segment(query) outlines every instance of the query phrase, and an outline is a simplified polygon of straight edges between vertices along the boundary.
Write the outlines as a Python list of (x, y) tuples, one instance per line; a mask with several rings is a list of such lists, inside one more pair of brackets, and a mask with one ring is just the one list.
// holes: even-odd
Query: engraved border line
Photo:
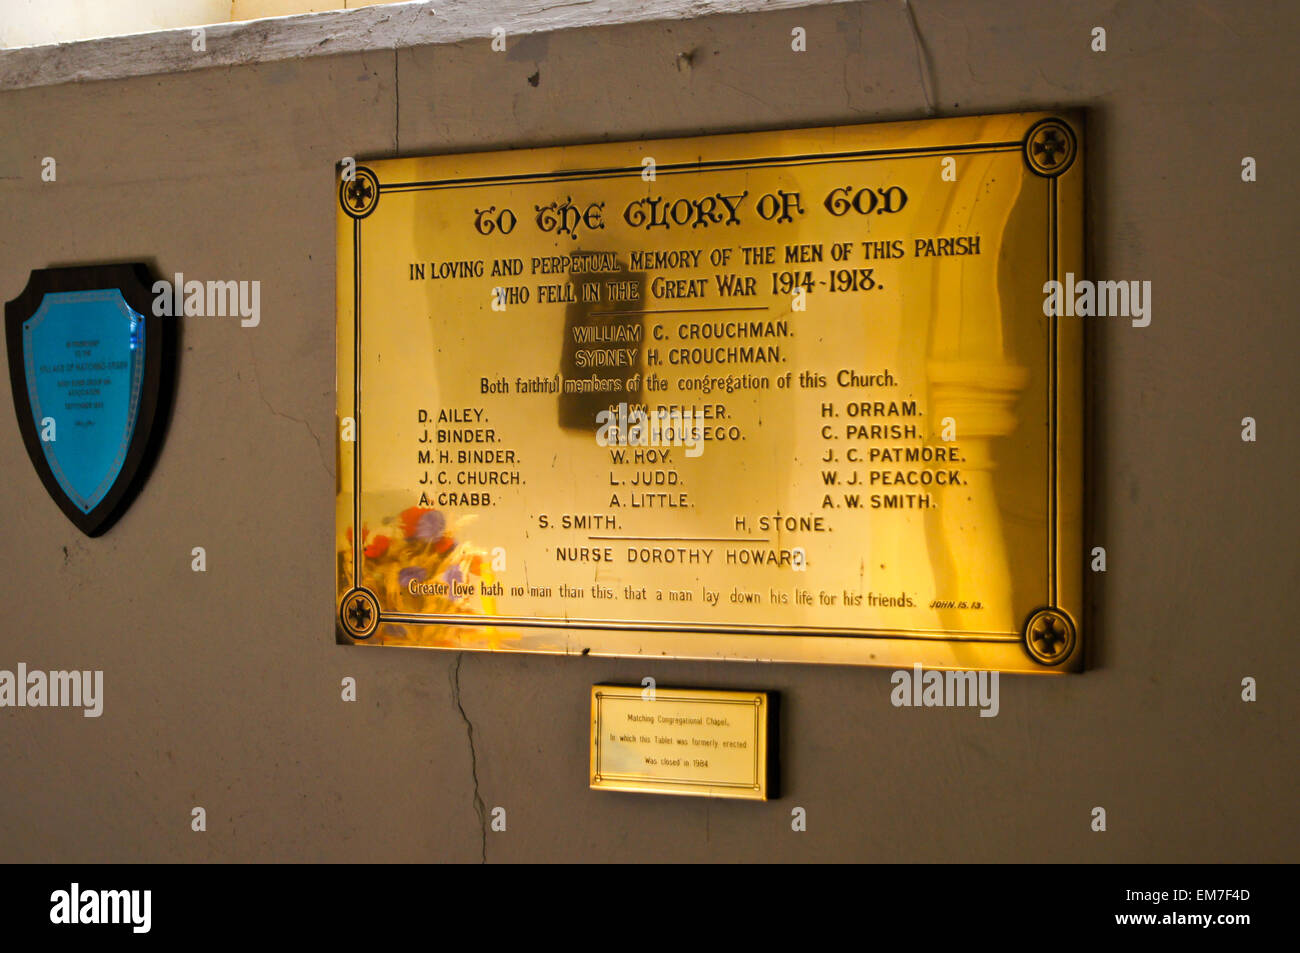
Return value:
[[(1022, 634), (997, 631), (962, 631), (906, 629), (861, 629), (843, 630), (834, 628), (598, 620), (562, 618), (479, 616), (448, 614), (388, 613), (381, 606), (377, 623), (394, 622), (422, 625), (436, 624), (614, 630), (766, 635), (803, 634), (830, 637), (909, 639), (974, 642), (1019, 642)], [(656, 174), (694, 173), (770, 165), (811, 165), (905, 157), (918, 158), (955, 153), (978, 154), (1021, 151), (1024, 140), (1017, 141), (775, 157), (666, 164), (656, 167)], [(354, 421), (355, 425), (353, 505), (354, 588), (361, 588), (361, 546), (356, 542), (360, 521), (361, 473), (361, 277), (360, 273), (361, 219), (354, 219)], [(461, 188), (517, 182), (535, 183), (640, 176), (643, 170), (638, 166), (607, 169), (590, 169), (551, 173), (529, 173), (383, 184), (378, 184), (379, 193)], [(1056, 407), (1056, 330), (1054, 321), (1049, 327), (1049, 480), (1055, 480)], [(1049, 484), (1049, 588), (1055, 605), (1056, 567), (1055, 485)], [(1056, 277), (1056, 180), (1049, 177), (1049, 273)]]

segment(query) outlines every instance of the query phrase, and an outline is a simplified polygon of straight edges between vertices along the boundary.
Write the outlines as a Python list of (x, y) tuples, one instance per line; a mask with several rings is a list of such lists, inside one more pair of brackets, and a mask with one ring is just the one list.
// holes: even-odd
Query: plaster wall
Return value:
[[(0, 858), (9, 861), (576, 861), (1276, 861), (1297, 859), (1297, 643), (1288, 606), (1297, 582), (1297, 324), (1291, 280), (1296, 231), (1294, 3), (1041, 3), (1034, 0), (883, 0), (717, 15), (704, 3), (668, 3), (609, 26), (581, 26), (590, 11), (525, 5), (505, 54), (490, 51), (488, 9), (476, 34), (469, 4), (447, 5), (466, 28), (438, 35), (436, 22), (335, 19), (328, 35), (238, 27), (210, 32), (211, 64), (182, 64), (160, 52), (166, 70), (112, 79), (113, 49), (0, 56), (0, 300), (17, 296), (32, 268), (78, 262), (151, 259), (160, 273), (261, 281), (261, 326), (201, 319), (185, 322), (173, 425), (150, 481), (128, 514), (102, 539), (84, 539), (48, 499), (26, 456), (12, 411), (0, 412), (0, 668), (103, 669), (104, 716), (49, 709), (0, 710)], [(333, 644), (334, 164), (342, 156), (412, 155), (1060, 107), (1086, 109), (1090, 273), (1153, 282), (1152, 324), (1095, 321), (1089, 340), (1092, 544), (1107, 547), (1109, 570), (1091, 580), (1091, 670), (1065, 679), (1002, 677), (1000, 714), (890, 707), (888, 670), (349, 649)], [(588, 686), (597, 681), (634, 682), (649, 674), (662, 685), (763, 688), (782, 693), (782, 798), (764, 804), (595, 793), (586, 788)], [(506, 807), (508, 831), (486, 832), (478, 808)], [(1259, 442), (1241, 442), (1240, 419), (1258, 418)], [(1259, 702), (1240, 700), (1241, 678), (1259, 679)], [(359, 701), (340, 702), (342, 677), (357, 678)], [(808, 53), (790, 51), (792, 27), (807, 29)], [(1245, 155), (1258, 158), (1259, 181), (1240, 181)], [(206, 547), (208, 572), (190, 571), (192, 547)], [(1108, 831), (1089, 830), (1092, 807), (1107, 808)], [(207, 808), (208, 831), (189, 830), (193, 806)], [(57, 158), (57, 183), (41, 182), (42, 157)], [(807, 809), (807, 832), (790, 831), (792, 807)], [(1092, 27), (1107, 29), (1108, 51), (1090, 50)], [(182, 30), (146, 40), (157, 48), (188, 39)]]

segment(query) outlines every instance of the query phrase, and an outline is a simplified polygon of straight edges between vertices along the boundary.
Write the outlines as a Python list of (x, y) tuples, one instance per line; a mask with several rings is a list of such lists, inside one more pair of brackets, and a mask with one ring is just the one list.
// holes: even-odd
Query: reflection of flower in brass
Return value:
[(1036, 174), (1050, 177), (1061, 175), (1072, 163), (1078, 147), (1072, 130), (1060, 120), (1048, 119), (1035, 125), (1027, 135), (1024, 148), (1026, 161)]
[[(403, 644), (433, 645), (446, 644), (454, 636), (457, 643), (499, 647), (504, 641), (519, 637), (495, 627), (466, 629), (467, 634), (447, 629), (445, 617), (459, 615), (479, 617), (497, 615), (497, 599), (505, 589), (496, 579), (488, 551), (464, 538), (472, 516), (453, 519), (439, 509), (414, 505), (383, 521), (382, 532), (374, 533), (364, 523), (361, 529), (361, 577), (339, 607), (343, 627), (354, 640), (373, 637), (381, 644), (400, 639)], [(352, 586), (348, 572), (356, 557), (352, 527), (346, 528), (340, 540), (338, 554), (339, 572), (345, 586)], [(394, 613), (444, 617), (438, 625), (401, 625), (391, 619)], [(381, 603), (387, 616), (381, 626), (379, 617)]]
[(1028, 622), (1026, 632), (1026, 646), (1030, 654), (1038, 661), (1044, 664), (1056, 664), (1067, 658), (1074, 648), (1075, 636), (1073, 625), (1067, 617), (1054, 609), (1043, 609), (1036, 613)]

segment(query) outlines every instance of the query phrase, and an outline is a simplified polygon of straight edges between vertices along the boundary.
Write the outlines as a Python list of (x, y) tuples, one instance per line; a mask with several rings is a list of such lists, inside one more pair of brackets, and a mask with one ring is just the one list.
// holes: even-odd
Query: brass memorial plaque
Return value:
[(340, 178), (338, 200), (338, 364), (337, 627), (343, 643), (628, 656), (794, 661), (1035, 672), (1078, 670), (1082, 665), (1082, 332), (1078, 317), (1048, 317), (1046, 282), (1082, 275), (1082, 136), (1076, 116), (1020, 114), (364, 162)]
[(611, 685), (596, 685), (592, 687), (590, 785), (593, 789), (766, 800), (771, 790), (768, 740), (771, 709), (767, 693), (684, 689), (656, 689)]

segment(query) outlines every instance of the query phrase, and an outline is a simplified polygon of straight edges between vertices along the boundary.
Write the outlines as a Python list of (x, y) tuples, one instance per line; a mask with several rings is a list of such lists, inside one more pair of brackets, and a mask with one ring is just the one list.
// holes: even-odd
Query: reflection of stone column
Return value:
[[(578, 300), (566, 307), (559, 371), (562, 388), (557, 398), (559, 426), (568, 430), (594, 434), (598, 430), (597, 415), (603, 410), (615, 408), (621, 403), (635, 405), (643, 403), (642, 383), (629, 389), (631, 378), (643, 382), (645, 371), (645, 321), (642, 310), (644, 304), (624, 305), (583, 301), (579, 292)], [(630, 272), (620, 259), (617, 272), (568, 272), (568, 281), (577, 290), (586, 282), (633, 282), (638, 286), (637, 303), (646, 301), (646, 274)], [(636, 349), (636, 360), (629, 366), (578, 366), (577, 355), (580, 350), (588, 354), (629, 349)], [(565, 393), (562, 382), (573, 379), (588, 380), (594, 375), (604, 380), (618, 382), (619, 390), (581, 393)], [(577, 248), (572, 254), (576, 257), (586, 253)]]
[[(981, 255), (934, 260), (933, 311), (927, 372), (930, 389), (929, 441), (937, 447), (956, 447), (962, 461), (951, 468), (960, 471), (961, 485), (937, 488), (937, 507), (928, 518), (931, 555), (939, 600), (980, 601), (981, 609), (944, 609), (939, 612), (940, 626), (962, 629), (1011, 632), (1020, 629), (1012, 604), (1013, 588), (994, 480), (994, 439), (1011, 434), (1016, 428), (1015, 404), (1029, 377), (1026, 369), (1015, 365), (1004, 350), (1004, 308), (1015, 307), (1015, 301), (1004, 302), (998, 286), (999, 262), (1006, 237), (1007, 225), (1020, 194), (1024, 176), (1008, 173), (1006, 157), (988, 155), (969, 159), (959, 174), (940, 224), (940, 236), (979, 236)], [(949, 443), (941, 439), (944, 418), (952, 418), (957, 438)]]
[(1027, 381), (1027, 370), (1006, 363), (933, 361), (928, 364), (933, 430), (942, 430), (940, 421), (950, 416), (955, 422), (957, 437), (950, 445), (957, 447), (963, 461), (953, 467), (961, 472), (962, 485), (939, 488), (937, 518), (944, 552), (934, 561), (942, 598), (981, 602), (984, 608), (976, 610), (945, 610), (940, 614), (945, 625), (1012, 632), (1018, 624), (1011, 610), (1012, 582), (994, 485), (992, 439), (1012, 433), (1018, 424), (1013, 409), (1019, 393)]

